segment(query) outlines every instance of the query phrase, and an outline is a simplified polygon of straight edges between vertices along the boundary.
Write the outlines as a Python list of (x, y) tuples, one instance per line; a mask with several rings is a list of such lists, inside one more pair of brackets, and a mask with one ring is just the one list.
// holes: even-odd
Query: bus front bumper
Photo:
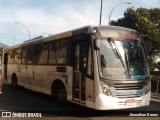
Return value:
[[(102, 93), (96, 97), (96, 100), (94, 104), (94, 109), (101, 110), (107, 110), (122, 109), (134, 108), (137, 107), (148, 106), (150, 102), (151, 92), (149, 92), (143, 96), (134, 98), (127, 98), (123, 99), (125, 98), (122, 99), (113, 97), (107, 96)], [(129, 101), (131, 102), (126, 102)]]

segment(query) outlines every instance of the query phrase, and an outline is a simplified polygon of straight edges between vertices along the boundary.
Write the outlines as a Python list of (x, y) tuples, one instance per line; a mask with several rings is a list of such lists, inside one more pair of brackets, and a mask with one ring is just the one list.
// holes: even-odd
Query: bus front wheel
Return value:
[(52, 88), (52, 95), (54, 99), (55, 99), (57, 103), (62, 104), (66, 104), (67, 99), (67, 95), (65, 87), (63, 85), (59, 84), (60, 85), (53, 85)]
[(17, 79), (16, 75), (13, 75), (12, 78), (12, 84), (13, 88), (17, 88)]

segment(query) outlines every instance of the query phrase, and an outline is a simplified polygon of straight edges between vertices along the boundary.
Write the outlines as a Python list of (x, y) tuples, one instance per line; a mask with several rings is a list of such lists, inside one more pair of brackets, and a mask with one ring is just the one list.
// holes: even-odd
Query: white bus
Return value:
[(68, 101), (91, 108), (100, 110), (121, 109), (145, 106), (149, 105), (151, 94), (148, 61), (144, 43), (139, 33), (134, 30), (120, 27), (108, 26), (87, 26), (81, 28), (50, 36), (44, 37), (39, 37), (26, 41), (21, 44), (9, 47), (3, 48), (2, 71), (2, 78), (10, 83), (15, 87), (18, 85), (31, 90), (51, 95), (60, 103)]

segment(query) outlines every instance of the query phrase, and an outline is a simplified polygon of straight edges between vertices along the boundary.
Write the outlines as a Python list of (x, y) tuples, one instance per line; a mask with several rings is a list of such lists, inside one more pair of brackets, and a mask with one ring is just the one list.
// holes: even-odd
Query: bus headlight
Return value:
[(110, 93), (109, 87), (106, 83), (102, 82), (101, 83), (102, 89), (102, 93), (108, 96), (111, 96), (111, 91)]
[(150, 86), (148, 84), (146, 87), (146, 91), (144, 92), (148, 93), (150, 90)]
[(112, 95), (111, 94), (109, 89), (107, 88), (109, 87), (103, 86), (102, 85), (102, 90), (103, 94), (104, 94), (108, 96)]

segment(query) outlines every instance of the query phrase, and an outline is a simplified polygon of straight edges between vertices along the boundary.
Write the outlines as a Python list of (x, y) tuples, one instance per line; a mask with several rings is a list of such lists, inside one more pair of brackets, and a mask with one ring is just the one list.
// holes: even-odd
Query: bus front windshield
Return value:
[(101, 44), (99, 52), (99, 56), (100, 74), (102, 78), (108, 79), (112, 79), (116, 80), (120, 79), (146, 79), (148, 76), (148, 66), (145, 51), (143, 43), (141, 40), (132, 40), (126, 39), (122, 40), (110, 38), (100, 39)]

